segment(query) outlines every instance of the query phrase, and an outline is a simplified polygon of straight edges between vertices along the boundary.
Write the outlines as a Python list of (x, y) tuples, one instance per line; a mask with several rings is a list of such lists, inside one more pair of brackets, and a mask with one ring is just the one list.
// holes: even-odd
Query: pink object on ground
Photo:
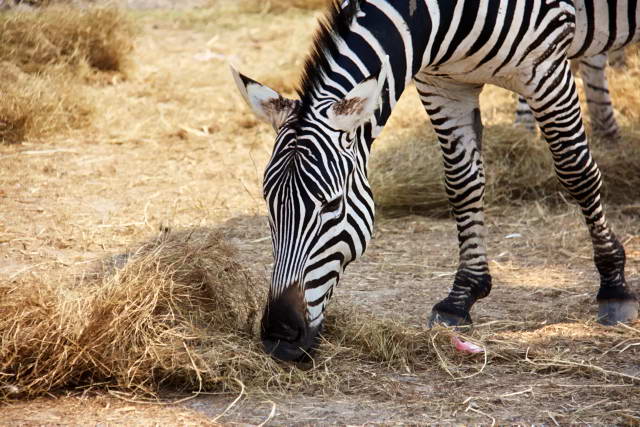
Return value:
[(485, 352), (483, 348), (470, 342), (466, 342), (457, 337), (451, 337), (451, 341), (454, 346), (458, 351), (475, 354), (476, 353), (480, 353)]

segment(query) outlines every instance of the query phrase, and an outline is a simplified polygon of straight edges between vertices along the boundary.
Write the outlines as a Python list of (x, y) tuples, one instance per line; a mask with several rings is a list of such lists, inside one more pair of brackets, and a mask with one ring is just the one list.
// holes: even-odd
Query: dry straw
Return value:
[[(0, 284), (0, 399), (10, 399), (78, 388), (99, 387), (128, 392), (138, 396), (153, 396), (163, 388), (193, 392), (212, 391), (262, 391), (269, 392), (304, 391), (318, 393), (337, 391), (376, 390), (384, 385), (373, 377), (363, 376), (361, 372), (387, 370), (413, 372), (439, 367), (454, 379), (462, 379), (481, 374), (490, 363), (506, 363), (523, 372), (554, 369), (634, 383), (640, 381), (635, 375), (620, 372), (614, 361), (585, 359), (583, 351), (579, 362), (566, 358), (567, 350), (558, 345), (531, 344), (553, 336), (544, 330), (530, 332), (524, 324), (502, 328), (492, 325), (479, 326), (469, 339), (487, 348), (487, 353), (471, 356), (456, 352), (451, 344), (452, 331), (440, 328), (430, 330), (358, 312), (355, 308), (337, 304), (329, 309), (323, 341), (312, 363), (302, 366), (278, 363), (262, 352), (258, 338), (258, 326), (267, 286), (237, 262), (238, 255), (217, 230), (195, 229), (176, 233), (165, 233), (133, 250), (99, 263), (99, 268), (70, 280), (46, 277), (38, 284), (17, 278)], [(629, 350), (619, 342), (633, 343), (640, 339), (637, 328), (621, 327), (599, 332), (598, 342), (580, 342), (580, 350), (608, 345), (614, 353)], [(576, 324), (577, 332), (582, 328), (590, 333), (591, 326)]]
[[(449, 211), (443, 180), (442, 155), (434, 136), (421, 132), (417, 132), (412, 136), (387, 143), (384, 148), (373, 155), (370, 164), (370, 179), (378, 210), (383, 214), (394, 216), (409, 213), (421, 213), (437, 216), (447, 215)], [(556, 179), (549, 151), (543, 141), (514, 126), (497, 125), (486, 129), (483, 145), (483, 157), (487, 185), (484, 199), (489, 206), (500, 206), (506, 203), (518, 203), (522, 201), (544, 199), (557, 202), (564, 192)], [(595, 140), (592, 144), (593, 156), (601, 169), (605, 182), (603, 190), (605, 200), (614, 203), (632, 203), (638, 200), (640, 183), (640, 146), (634, 138), (627, 137), (613, 145), (608, 141)]]
[(81, 86), (72, 79), (70, 80), (65, 72), (55, 72), (51, 71), (47, 74), (37, 75), (25, 73), (12, 63), (3, 61), (0, 65), (0, 92), (2, 96), (0, 102), (0, 142), (13, 143), (22, 141), (28, 137), (43, 137), (52, 135), (85, 126), (90, 122), (93, 106), (82, 90)]
[(358, 373), (353, 364), (380, 362), (391, 368), (424, 367), (430, 360), (432, 337), (427, 331), (356, 312), (351, 308), (340, 305), (330, 310), (323, 342), (312, 364), (304, 366), (277, 363), (262, 352), (257, 337), (259, 320), (267, 287), (235, 261), (237, 254), (215, 231), (191, 230), (184, 232), (166, 234), (129, 252), (101, 262), (97, 270), (70, 283), (50, 281), (28, 285), (19, 280), (0, 284), (0, 328), (3, 345), (0, 352), (0, 392), (5, 399), (23, 396), (34, 396), (64, 388), (102, 386), (150, 396), (163, 387), (193, 391), (237, 391), (245, 386), (252, 390), (281, 391), (304, 388), (308, 390), (335, 390), (342, 384), (358, 383)]
[(235, 262), (233, 250), (216, 233), (194, 231), (162, 236), (125, 255), (104, 262), (99, 271), (72, 285), (50, 281), (33, 288), (22, 287), (20, 282), (2, 284), (0, 290), (1, 331), (3, 344), (0, 359), (2, 390), (11, 394), (36, 395), (62, 387), (85, 386), (99, 383), (139, 393), (153, 393), (164, 385), (193, 390), (238, 388), (237, 379), (250, 386), (258, 383), (266, 388), (270, 382), (276, 386), (291, 382), (292, 368), (280, 367), (260, 351), (254, 338), (261, 293), (260, 284)]
[(29, 11), (21, 10), (0, 14), (0, 55), (0, 60), (12, 62), (26, 72), (33, 73), (45, 73), (53, 66), (62, 65), (70, 67), (73, 72), (85, 72), (85, 64), (91, 69), (103, 71), (121, 71), (125, 69), (128, 55), (132, 48), (133, 29), (122, 11), (115, 8), (81, 8), (70, 6), (57, 5)]
[(84, 93), (82, 84), (95, 78), (97, 72), (125, 72), (127, 67), (127, 59), (132, 47), (133, 30), (129, 21), (122, 12), (112, 8), (81, 8), (60, 5), (31, 10), (17, 10), (0, 13), (0, 104), (0, 142), (9, 143), (21, 142), (27, 138), (38, 138), (85, 126), (90, 122), (93, 106)]
[[(292, 8), (296, 8), (306, 10), (321, 10), (331, 3), (332, 0), (251, 0), (239, 0), (238, 5), (243, 13), (254, 13), (258, 12), (265, 13), (277, 13), (284, 12)], [(212, 0), (210, 5), (215, 6), (219, 4), (221, 0)]]

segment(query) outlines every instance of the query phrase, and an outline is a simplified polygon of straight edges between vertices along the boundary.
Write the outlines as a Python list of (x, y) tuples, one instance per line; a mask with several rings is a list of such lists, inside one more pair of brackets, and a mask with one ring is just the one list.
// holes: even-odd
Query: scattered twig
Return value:
[(235, 378), (231, 378), (239, 384), (241, 388), (240, 392), (234, 401), (229, 404), (225, 410), (214, 418), (212, 420), (213, 424), (214, 423), (219, 419), (225, 415), (233, 406), (235, 406), (244, 394), (245, 390), (245, 387), (243, 383), (239, 380)]
[(276, 411), (276, 406), (275, 402), (271, 401), (268, 402), (272, 404), (271, 410), (267, 418), (261, 423), (256, 426), (258, 427), (262, 427), (268, 423), (275, 415)]

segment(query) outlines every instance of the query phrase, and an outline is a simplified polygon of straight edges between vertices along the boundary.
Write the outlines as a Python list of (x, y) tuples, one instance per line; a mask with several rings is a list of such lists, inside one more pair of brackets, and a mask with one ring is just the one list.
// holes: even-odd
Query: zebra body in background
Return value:
[(324, 317), (324, 309), (347, 265), (363, 253), (373, 231), (374, 205), (367, 177), (367, 166), (371, 145), (383, 128), (403, 90), (413, 80), (440, 142), (444, 161), (445, 187), (458, 229), (459, 265), (449, 295), (433, 307), (429, 324), (463, 325), (471, 322), (470, 309), (477, 300), (490, 294), (491, 284), (485, 245), (483, 202), (485, 178), (481, 154), (482, 126), (478, 98), (485, 83), (501, 86), (526, 97), (552, 153), (557, 176), (581, 208), (591, 236), (595, 261), (601, 280), (598, 296), (600, 321), (608, 325), (637, 318), (638, 301), (624, 279), (625, 251), (607, 224), (600, 200), (601, 175), (589, 151), (581, 116), (577, 92), (567, 57), (590, 57), (639, 40), (640, 11), (636, 1), (564, 0), (346, 0), (334, 3), (318, 34), (307, 61), (297, 101), (288, 98), (232, 70), (239, 90), (256, 115), (273, 126), (277, 134), (274, 149), (264, 175), (263, 191), (268, 208), (274, 255), (274, 265), (268, 299), (262, 319), (261, 336), (265, 350), (281, 360), (303, 359), (316, 343)]
[[(583, 83), (593, 134), (611, 140), (616, 140), (620, 135), (609, 91), (606, 71), (607, 61), (617, 68), (623, 68), (625, 64), (625, 58), (623, 49), (609, 54), (604, 53), (591, 57), (586, 57), (575, 60), (579, 67)], [(535, 118), (524, 97), (518, 95), (515, 122), (530, 131), (535, 131)]]

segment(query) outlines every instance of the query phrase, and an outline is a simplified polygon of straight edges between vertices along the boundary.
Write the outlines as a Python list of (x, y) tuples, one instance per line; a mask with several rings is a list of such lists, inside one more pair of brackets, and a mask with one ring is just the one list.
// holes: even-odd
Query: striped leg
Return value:
[[(608, 82), (606, 76), (607, 56), (605, 53), (591, 57), (581, 58), (579, 63), (581, 76), (583, 80), (590, 118), (594, 135), (614, 141), (620, 137), (619, 131), (619, 127), (616, 120), (608, 87)], [(522, 126), (531, 132), (535, 131), (535, 119), (524, 97), (519, 96), (517, 102), (515, 123)], [(624, 61), (624, 53), (621, 54)]]
[(636, 297), (626, 283), (624, 274), (625, 256), (623, 247), (607, 224), (600, 198), (601, 174), (591, 155), (581, 117), (578, 97), (575, 83), (566, 60), (563, 65), (558, 66), (548, 77), (548, 85), (540, 85), (539, 96), (533, 95), (528, 98), (528, 102), (532, 109), (553, 156), (555, 169), (559, 180), (579, 204), (590, 232), (594, 251), (594, 260), (601, 277), (601, 284), (597, 297), (599, 304), (599, 321), (604, 324), (612, 324), (634, 320), (638, 314), (638, 303)]
[(523, 127), (528, 131), (533, 133), (536, 129), (535, 118), (528, 105), (525, 98), (521, 96), (518, 96), (516, 111), (515, 120), (515, 124)]
[(441, 145), (444, 161), (445, 185), (450, 204), (457, 224), (459, 247), (459, 264), (452, 288), (448, 296), (434, 306), (429, 324), (441, 323), (453, 326), (471, 324), (470, 309), (477, 300), (488, 295), (491, 288), (491, 277), (489, 273), (485, 245), (485, 233), (483, 203), (485, 179), (481, 155), (482, 126), (478, 101), (478, 97), (481, 90), (479, 86), (453, 85), (440, 82), (416, 79), (416, 85), (423, 104), (430, 118)]
[(580, 70), (584, 85), (587, 101), (589, 113), (591, 120), (593, 133), (601, 137), (616, 140), (619, 136), (619, 128), (615, 118), (610, 95), (606, 76), (607, 56), (605, 53), (591, 57), (585, 57), (580, 60)]

